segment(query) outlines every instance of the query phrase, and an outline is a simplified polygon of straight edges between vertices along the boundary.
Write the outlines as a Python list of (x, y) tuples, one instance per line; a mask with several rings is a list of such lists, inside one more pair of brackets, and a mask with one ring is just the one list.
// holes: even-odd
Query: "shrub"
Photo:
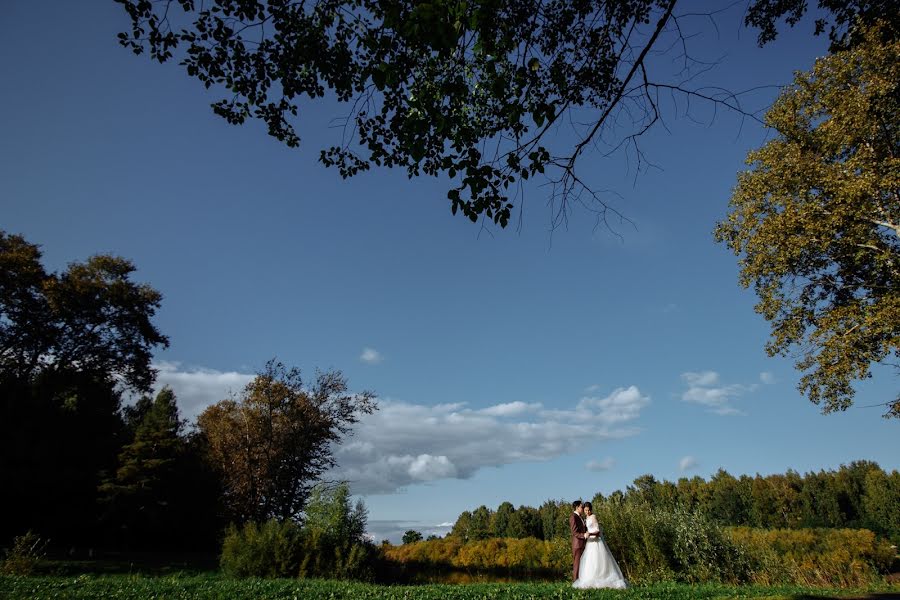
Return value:
[(338, 540), (321, 529), (305, 529), (291, 521), (281, 522), (273, 519), (261, 525), (250, 522), (240, 528), (233, 526), (229, 528), (224, 539), (220, 564), (224, 573), (237, 577), (325, 577), (337, 579), (349, 579), (370, 580), (374, 578), (378, 553), (374, 545), (369, 543)]
[(261, 577), (292, 577), (297, 575), (301, 559), (301, 531), (298, 525), (291, 521), (279, 521), (272, 519), (260, 525), (250, 521), (241, 528), (230, 526), (223, 542), (220, 564), (226, 574), (238, 577), (254, 576)]
[(875, 582), (890, 569), (895, 554), (889, 542), (879, 538), (872, 531), (845, 529), (808, 529), (800, 530), (784, 529), (766, 530), (738, 527), (729, 529), (729, 536), (750, 555), (758, 566), (752, 578), (753, 582), (763, 584), (788, 583), (817, 586), (861, 587)]
[(30, 530), (23, 535), (14, 538), (12, 548), (5, 551), (3, 559), (0, 563), (0, 574), (9, 575), (18, 575), (27, 576), (33, 573), (38, 563), (44, 558), (47, 542)]
[(710, 582), (741, 583), (749, 580), (752, 572), (750, 558), (731, 539), (721, 527), (701, 514), (678, 508), (672, 511), (658, 510), (642, 504), (603, 503), (597, 507), (597, 516), (603, 530), (606, 542), (623, 571), (623, 575), (631, 581), (680, 581), (690, 583)]

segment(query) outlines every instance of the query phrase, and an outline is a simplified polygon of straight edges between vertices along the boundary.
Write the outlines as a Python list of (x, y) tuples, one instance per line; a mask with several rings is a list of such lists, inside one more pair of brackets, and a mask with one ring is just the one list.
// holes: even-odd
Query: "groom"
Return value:
[(584, 518), (584, 511), (582, 501), (577, 500), (572, 503), (573, 507), (573, 513), (570, 517), (570, 526), (572, 537), (573, 571), (573, 581), (578, 579), (579, 573), (580, 560), (585, 548), (586, 541), (589, 536)]

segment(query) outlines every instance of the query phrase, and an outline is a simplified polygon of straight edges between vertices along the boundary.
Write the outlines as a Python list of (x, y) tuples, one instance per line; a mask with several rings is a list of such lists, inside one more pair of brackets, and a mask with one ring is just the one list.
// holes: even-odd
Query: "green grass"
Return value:
[(791, 587), (735, 587), (716, 585), (659, 584), (635, 587), (626, 591), (575, 591), (567, 583), (543, 583), (399, 586), (383, 586), (337, 581), (276, 579), (232, 579), (219, 575), (198, 575), (156, 577), (121, 575), (82, 575), (74, 576), (0, 577), (0, 598), (19, 599), (91, 599), (110, 598), (133, 599), (227, 599), (232, 600), (317, 599), (342, 600), (474, 600), (507, 599), (512, 600), (612, 598), (645, 599), (708, 599), (731, 598), (803, 599), (837, 597), (864, 598), (900, 598), (900, 587), (882, 587), (865, 590), (834, 590)]

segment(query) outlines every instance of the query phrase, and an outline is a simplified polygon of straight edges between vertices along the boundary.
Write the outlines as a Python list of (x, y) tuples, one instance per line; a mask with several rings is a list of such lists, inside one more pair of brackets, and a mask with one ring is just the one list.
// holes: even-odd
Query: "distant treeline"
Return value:
[[(836, 469), (800, 474), (791, 470), (784, 474), (735, 477), (721, 469), (708, 481), (698, 476), (680, 479), (676, 482), (660, 481), (651, 475), (640, 476), (624, 491), (616, 490), (608, 496), (598, 493), (591, 499), (596, 508), (605, 505), (615, 506), (640, 505), (664, 511), (683, 510), (701, 515), (721, 525), (769, 529), (842, 528), (868, 529), (900, 545), (900, 471), (886, 472), (875, 462), (857, 461)], [(483, 506), (461, 513), (450, 534), (464, 541), (474, 541), (492, 538), (533, 538), (548, 540), (569, 535), (568, 522), (571, 504), (568, 500), (548, 500), (537, 508), (504, 502), (495, 510)]]
[[(735, 584), (799, 584), (817, 586), (860, 587), (883, 581), (883, 576), (891, 571), (895, 550), (888, 541), (865, 529), (759, 529), (743, 527), (724, 527), (704, 515), (679, 507), (669, 511), (652, 507), (646, 503), (602, 501), (595, 506), (605, 540), (627, 579), (632, 582), (675, 581), (693, 583), (717, 582)], [(411, 572), (443, 569), (524, 573), (544, 573), (563, 578), (570, 572), (572, 559), (569, 539), (560, 534), (548, 540), (501, 538), (465, 541), (460, 536), (451, 534), (443, 538), (382, 547), (386, 559), (391, 563), (404, 566)]]

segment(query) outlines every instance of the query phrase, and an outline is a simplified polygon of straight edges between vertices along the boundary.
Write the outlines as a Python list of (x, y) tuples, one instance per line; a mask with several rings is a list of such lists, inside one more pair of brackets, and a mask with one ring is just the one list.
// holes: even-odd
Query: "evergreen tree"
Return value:
[(161, 390), (150, 404), (143, 404), (144, 413), (136, 427), (132, 441), (122, 448), (114, 476), (108, 479), (100, 486), (101, 500), (108, 508), (106, 516), (123, 535), (127, 544), (153, 544), (171, 534), (179, 511), (183, 509), (182, 499), (184, 492), (179, 484), (179, 471), (185, 452), (185, 442), (182, 436), (183, 423), (179, 417), (175, 394), (167, 387)]

